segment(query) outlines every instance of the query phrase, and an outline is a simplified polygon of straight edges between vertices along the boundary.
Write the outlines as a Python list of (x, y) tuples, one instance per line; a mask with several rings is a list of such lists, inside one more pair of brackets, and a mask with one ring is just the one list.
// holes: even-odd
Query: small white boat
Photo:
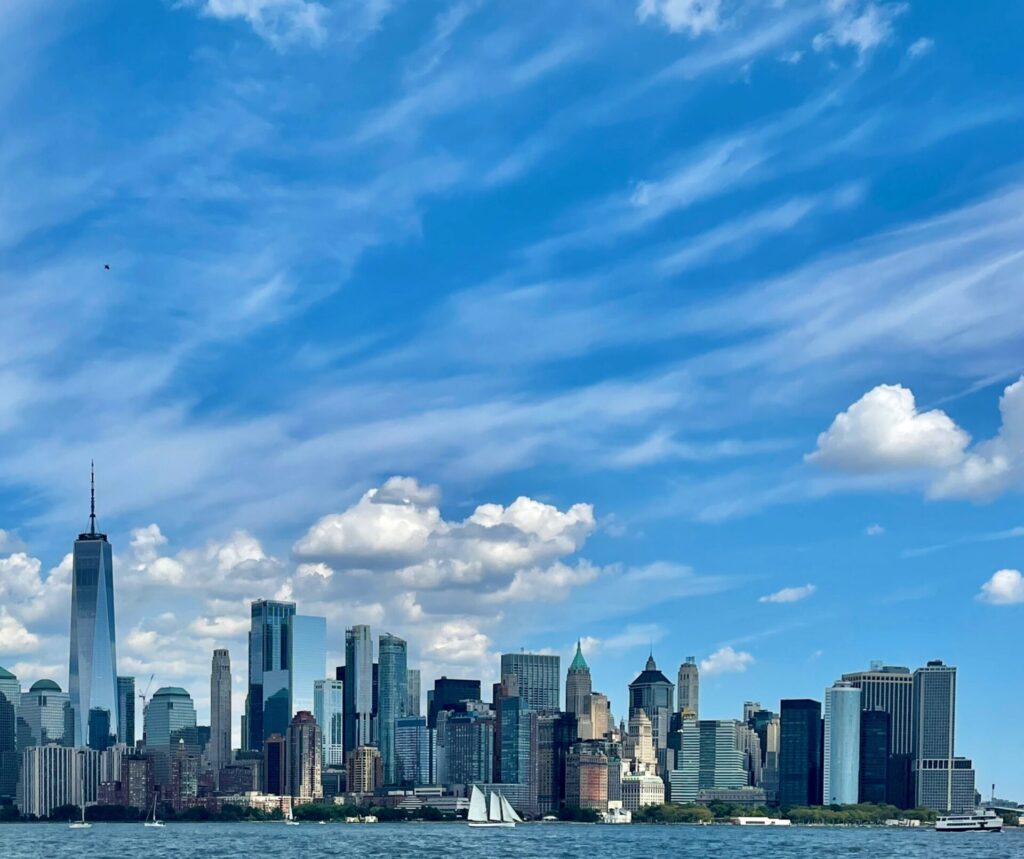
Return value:
[(291, 826), (299, 826), (299, 821), (294, 820), (293, 812), (291, 806), (289, 806), (287, 817), (285, 819), (285, 824)]
[(85, 816), (85, 807), (83, 802), (81, 809), (81, 820), (69, 823), (69, 829), (80, 829), (91, 828), (92, 824), (86, 821)]
[(327, 821), (323, 820), (319, 820), (321, 821), (318, 821), (318, 825), (327, 825)]
[(150, 816), (144, 823), (144, 827), (149, 828), (165, 828), (165, 823), (157, 819), (156, 812), (156, 794), (154, 794), (153, 802)]
[(475, 784), (471, 792), (470, 805), (468, 815), (469, 826), (476, 828), (513, 828), (517, 822), (523, 822), (509, 802), (499, 793), (492, 792), (486, 802), (483, 794)]
[(991, 808), (984, 811), (978, 811), (972, 814), (943, 815), (938, 818), (935, 825), (935, 830), (939, 832), (968, 832), (972, 831), (1001, 832), (1004, 824), (1003, 819), (997, 815)]
[(788, 819), (780, 818), (772, 818), (760, 816), (741, 816), (733, 819), (734, 825), (747, 826), (790, 826), (792, 822)]

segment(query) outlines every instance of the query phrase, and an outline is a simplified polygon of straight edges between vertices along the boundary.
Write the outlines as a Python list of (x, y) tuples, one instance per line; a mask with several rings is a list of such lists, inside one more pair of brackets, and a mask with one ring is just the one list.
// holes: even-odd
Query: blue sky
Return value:
[(1018, 33), (1024, 10), (1005, 3), (958, 4), (869, 0), (647, 0), (574, 4), (418, 3), (383, 0), (152, 0), (83, 3), (6, 0), (0, 10), (0, 546), (0, 661), (24, 679), (66, 679), (69, 545), (85, 523), (89, 458), (97, 459), (101, 523), (116, 546), (120, 670), (190, 688), (205, 716), (211, 649), (230, 647), (241, 709), (248, 599), (282, 595), (326, 616), (333, 661), (348, 625), (364, 621), (407, 637), (424, 673), (494, 675), (501, 650), (542, 647), (568, 655), (577, 636), (618, 715), (649, 647), (670, 677), (688, 654), (703, 660), (702, 715), (736, 717), (744, 701), (816, 696), (841, 674), (878, 659), (914, 667), (936, 657), (959, 666), (958, 752), (976, 758), (979, 783), (1022, 798), (1021, 739), (993, 728), (1024, 706), (1012, 666), (1024, 613), (1020, 492), (1024, 484), (1024, 172), (1018, 145), (1024, 125)]

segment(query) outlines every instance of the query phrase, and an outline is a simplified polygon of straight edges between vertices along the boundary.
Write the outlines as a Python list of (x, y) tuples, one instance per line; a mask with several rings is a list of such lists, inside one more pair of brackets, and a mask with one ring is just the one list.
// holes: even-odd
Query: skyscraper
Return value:
[(677, 711), (682, 712), (690, 712), (699, 719), (699, 672), (694, 656), (689, 656), (680, 666), (678, 673), (678, 704)]
[(646, 663), (645, 668), (629, 685), (629, 702), (630, 716), (636, 709), (642, 709), (651, 721), (655, 750), (666, 749), (674, 691), (673, 685), (657, 667), (652, 653)]
[(407, 701), (404, 713), (408, 716), (421, 716), (421, 674), (420, 669), (408, 669), (407, 674)]
[(558, 712), (560, 708), (560, 656), (521, 653), (502, 654), (500, 662), (500, 676), (513, 675), (518, 679), (520, 695), (525, 698), (530, 709), (536, 712)]
[(974, 772), (969, 760), (955, 757), (954, 741), (955, 735), (956, 669), (936, 659), (916, 670), (913, 676), (913, 774), (916, 804), (940, 812), (963, 812), (973, 808)]
[(285, 737), (275, 733), (266, 739), (263, 746), (263, 789), (265, 793), (277, 795), (286, 795), (289, 787), (288, 782), (286, 743)]
[(293, 718), (289, 726), (286, 741), (286, 765), (288, 792), (291, 797), (317, 800), (323, 797), (321, 774), (322, 764), (322, 741), (320, 729), (311, 712), (301, 710)]
[(407, 641), (385, 632), (379, 639), (378, 724), (379, 740), (378, 745), (381, 752), (384, 782), (387, 786), (397, 783), (397, 775), (394, 740), (395, 722), (405, 715), (408, 694), (407, 679)]
[(67, 714), (69, 709), (69, 697), (55, 681), (43, 679), (34, 683), (28, 692), (22, 693), (18, 721), (18, 744), (19, 748), (56, 743), (70, 746), (71, 738), (66, 735)]
[(118, 700), (117, 705), (117, 741), (132, 748), (135, 744), (135, 678), (127, 676), (117, 676), (117, 683)]
[(886, 803), (888, 795), (889, 773), (889, 754), (891, 715), (883, 710), (862, 710), (861, 715), (861, 731), (859, 785), (859, 801), (863, 803)]
[(437, 728), (437, 713), (453, 709), (463, 701), (481, 701), (481, 684), (479, 680), (447, 678), (443, 676), (435, 680), (433, 692), (429, 697), (428, 716), (428, 728)]
[(820, 702), (807, 699), (781, 700), (780, 720), (779, 804), (783, 807), (821, 805), (822, 795), (821, 762), (822, 758), (822, 727)]
[(106, 535), (96, 531), (95, 498), (95, 483), (93, 474), (92, 482), (89, 532), (80, 533), (74, 544), (73, 553), (69, 672), (69, 691), (76, 747), (89, 744), (89, 723), (92, 710), (104, 710), (116, 719), (118, 699), (117, 688), (112, 549)]
[(421, 716), (406, 716), (395, 721), (395, 735), (396, 783), (404, 787), (418, 787), (435, 783), (434, 751), (434, 731), (426, 727), (426, 719)]
[(859, 795), (861, 704), (861, 690), (850, 683), (838, 682), (826, 690), (823, 743), (823, 803), (831, 805), (848, 805), (857, 804)]
[(321, 729), (322, 739), (322, 767), (340, 767), (345, 765), (344, 740), (344, 682), (339, 680), (321, 679), (314, 684), (314, 716)]
[(231, 674), (230, 655), (228, 649), (216, 649), (213, 653), (211, 663), (210, 711), (211, 715), (210, 738), (207, 754), (215, 773), (231, 762), (231, 731), (232, 717), (231, 694), (232, 683)]
[(698, 789), (734, 789), (747, 786), (748, 780), (744, 753), (737, 745), (737, 731), (744, 724), (733, 720), (701, 720), (697, 722), (699, 734), (699, 756)]
[(356, 625), (346, 630), (344, 694), (344, 741), (346, 754), (354, 748), (371, 744), (374, 738), (372, 734), (373, 720), (373, 644), (370, 626), (366, 625)]
[(17, 739), (18, 712), (21, 696), (20, 683), (15, 675), (0, 667), (0, 797), (15, 798), (19, 777), (19, 759)]
[(247, 748), (258, 751), (263, 749), (264, 739), (275, 733), (284, 735), (290, 722), (292, 705), (291, 688), (291, 638), (289, 621), (295, 614), (295, 603), (264, 600), (254, 600), (251, 605), (251, 625), (249, 637), (249, 685), (246, 703), (246, 719), (248, 734)]
[(314, 684), (325, 677), (326, 667), (326, 618), (321, 616), (295, 615), (289, 619), (291, 631), (291, 651), (290, 678), (292, 697), (291, 711), (288, 718), (300, 711), (312, 712), (314, 707)]
[(180, 687), (160, 687), (146, 706), (144, 718), (144, 732), (147, 752), (153, 760), (154, 784), (167, 787), (171, 782), (171, 758), (182, 742), (188, 755), (199, 755), (198, 737), (195, 708), (189, 692)]
[(679, 726), (670, 739), (670, 747), (675, 750), (675, 768), (669, 774), (670, 801), (675, 804), (687, 804), (695, 802), (700, 788), (700, 765), (701, 747), (699, 723), (695, 715), (684, 709), (680, 714)]
[(583, 717), (590, 718), (590, 713), (586, 711), (587, 698), (592, 692), (592, 683), (590, 669), (582, 653), (581, 643), (578, 639), (575, 655), (567, 671), (565, 711), (576, 715), (577, 719)]

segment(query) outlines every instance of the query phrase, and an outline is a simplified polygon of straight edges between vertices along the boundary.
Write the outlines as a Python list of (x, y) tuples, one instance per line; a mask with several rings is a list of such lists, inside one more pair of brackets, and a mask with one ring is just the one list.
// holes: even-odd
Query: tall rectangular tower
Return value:
[(398, 719), (405, 715), (408, 694), (407, 641), (389, 633), (383, 633), (379, 639), (378, 744), (381, 752), (384, 782), (387, 786), (398, 782), (395, 752), (395, 725)]
[(117, 712), (117, 741), (126, 745), (131, 749), (135, 744), (135, 678), (128, 676), (117, 676), (118, 703)]
[(231, 671), (229, 650), (216, 648), (213, 653), (211, 665), (211, 689), (210, 693), (211, 733), (208, 751), (208, 757), (216, 774), (231, 762), (231, 724), (232, 720), (231, 693)]
[(500, 669), (501, 676), (512, 675), (518, 679), (519, 693), (526, 701), (530, 709), (536, 712), (560, 712), (560, 657), (556, 655), (549, 655), (522, 653), (501, 654)]
[(916, 804), (939, 812), (952, 811), (954, 807), (954, 787), (955, 753), (954, 746), (955, 722), (956, 669), (936, 660), (915, 671), (913, 677), (913, 778)]
[(344, 739), (346, 756), (354, 748), (373, 743), (373, 643), (371, 629), (368, 625), (356, 625), (346, 630), (346, 656), (344, 690), (344, 720), (345, 724)]
[(89, 723), (102, 724), (100, 717), (105, 710), (108, 725), (116, 723), (118, 708), (112, 550), (106, 535), (96, 531), (95, 500), (95, 482), (92, 476), (90, 531), (79, 534), (73, 549), (72, 588), (70, 631), (69, 685), (74, 741), (76, 747), (106, 742), (106, 738), (95, 738), (90, 744)]
[(820, 702), (807, 699), (781, 700), (780, 717), (779, 803), (782, 807), (822, 805), (822, 726)]
[(295, 615), (296, 603), (265, 600), (254, 600), (251, 605), (251, 625), (249, 639), (249, 682), (246, 717), (248, 736), (247, 749), (262, 751), (264, 740), (272, 734), (286, 735), (292, 712), (291, 671), (291, 629), (289, 621)]

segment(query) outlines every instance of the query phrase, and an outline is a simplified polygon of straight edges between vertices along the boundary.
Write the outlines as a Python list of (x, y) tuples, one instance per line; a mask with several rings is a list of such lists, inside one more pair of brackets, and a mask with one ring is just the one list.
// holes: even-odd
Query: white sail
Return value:
[(501, 794), (500, 799), (503, 819), (507, 821), (522, 822), (522, 820), (514, 809), (504, 796)]
[(472, 788), (468, 816), (468, 820), (472, 822), (486, 822), (488, 819), (485, 799), (483, 794), (474, 784)]
[(502, 820), (500, 801), (498, 795), (492, 792), (489, 797), (489, 820), (492, 822), (501, 822)]

